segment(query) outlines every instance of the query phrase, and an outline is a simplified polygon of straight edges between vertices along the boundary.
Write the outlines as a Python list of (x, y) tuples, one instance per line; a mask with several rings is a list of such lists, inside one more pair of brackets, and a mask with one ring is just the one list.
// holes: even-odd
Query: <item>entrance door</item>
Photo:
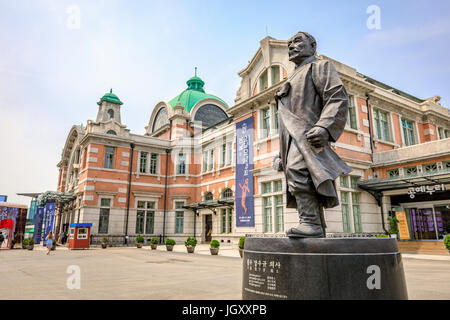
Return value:
[(205, 242), (210, 243), (212, 239), (212, 215), (205, 215)]
[(410, 208), (409, 211), (411, 221), (412, 231), (416, 240), (437, 240), (436, 221), (433, 208)]

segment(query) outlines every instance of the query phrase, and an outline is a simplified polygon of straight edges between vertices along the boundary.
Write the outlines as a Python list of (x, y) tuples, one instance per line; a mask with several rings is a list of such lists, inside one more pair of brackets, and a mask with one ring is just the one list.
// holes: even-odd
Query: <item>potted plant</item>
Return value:
[(219, 250), (220, 242), (216, 240), (212, 240), (210, 244), (210, 249), (211, 255), (218, 255)]
[(23, 239), (22, 244), (22, 249), (27, 249), (27, 248), (29, 244), (29, 239), (25, 239), (27, 238)]
[(108, 239), (105, 237), (103, 237), (101, 245), (102, 247), (102, 249), (106, 249), (108, 244)]
[(195, 237), (188, 237), (186, 241), (185, 240), (185, 245), (188, 253), (194, 253), (195, 247), (197, 243), (197, 241)]
[(245, 241), (245, 237), (241, 237), (239, 240), (238, 244), (240, 257), (243, 258), (243, 254)]
[(56, 241), (57, 240), (53, 239), (52, 244), (52, 248), (51, 249), (52, 251), (56, 250)]
[(389, 225), (389, 232), (393, 238), (397, 238), (397, 235), (399, 231), (398, 228), (398, 224), (399, 220), (394, 216), (390, 216), (388, 217)]
[(385, 234), (380, 234), (375, 237), (377, 238), (390, 238), (389, 235)]
[(33, 239), (29, 239), (28, 242), (27, 249), (29, 250), (33, 250), (34, 246), (34, 241)]
[(172, 238), (167, 238), (165, 241), (165, 243), (167, 251), (173, 251), (173, 247), (176, 243), (175, 240), (171, 239)]
[(444, 239), (444, 244), (447, 249), (449, 252), (450, 254), (450, 235), (446, 235)]
[(137, 248), (142, 248), (144, 241), (145, 240), (143, 236), (140, 235), (136, 237), (136, 244)]
[(156, 250), (158, 245), (159, 241), (157, 237), (153, 237), (150, 241), (151, 245), (151, 249), (154, 250)]

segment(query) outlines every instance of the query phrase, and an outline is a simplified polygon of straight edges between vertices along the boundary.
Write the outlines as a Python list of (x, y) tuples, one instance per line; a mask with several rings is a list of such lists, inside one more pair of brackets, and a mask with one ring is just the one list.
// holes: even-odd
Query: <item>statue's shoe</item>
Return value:
[(323, 230), (321, 226), (314, 225), (310, 224), (302, 223), (297, 226), (298, 227), (292, 228), (290, 228), (290, 229), (286, 231), (286, 235), (291, 238), (324, 238), (325, 236)]

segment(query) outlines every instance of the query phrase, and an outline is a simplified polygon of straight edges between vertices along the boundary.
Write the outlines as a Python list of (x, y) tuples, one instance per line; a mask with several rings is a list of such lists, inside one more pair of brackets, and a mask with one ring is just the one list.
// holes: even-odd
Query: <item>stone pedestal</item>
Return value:
[(377, 300), (408, 299), (401, 255), (398, 251), (396, 239), (386, 238), (334, 238), (326, 239), (254, 238), (246, 238), (243, 263), (243, 280), (242, 295), (244, 300), (287, 299), (292, 300), (314, 300), (318, 299), (333, 300), (347, 299), (354, 300)]

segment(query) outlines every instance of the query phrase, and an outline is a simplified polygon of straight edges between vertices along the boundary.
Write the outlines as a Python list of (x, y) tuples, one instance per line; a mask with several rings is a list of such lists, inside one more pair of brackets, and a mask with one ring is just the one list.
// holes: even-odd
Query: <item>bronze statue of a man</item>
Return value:
[(286, 82), (274, 96), (278, 106), (280, 137), (280, 154), (274, 160), (274, 168), (285, 173), (287, 185), (287, 208), (297, 208), (299, 217), (299, 223), (297, 227), (286, 230), (287, 236), (303, 238), (308, 237), (324, 237), (326, 225), (324, 219), (323, 208), (331, 208), (339, 205), (337, 193), (334, 180), (342, 174), (347, 174), (352, 171), (342, 159), (330, 148), (329, 143), (337, 141), (344, 129), (347, 120), (348, 110), (348, 97), (345, 89), (332, 63), (326, 60), (320, 60), (316, 58), (316, 40), (309, 34), (305, 32), (300, 32), (288, 41), (289, 60), (295, 63), (295, 70)]

